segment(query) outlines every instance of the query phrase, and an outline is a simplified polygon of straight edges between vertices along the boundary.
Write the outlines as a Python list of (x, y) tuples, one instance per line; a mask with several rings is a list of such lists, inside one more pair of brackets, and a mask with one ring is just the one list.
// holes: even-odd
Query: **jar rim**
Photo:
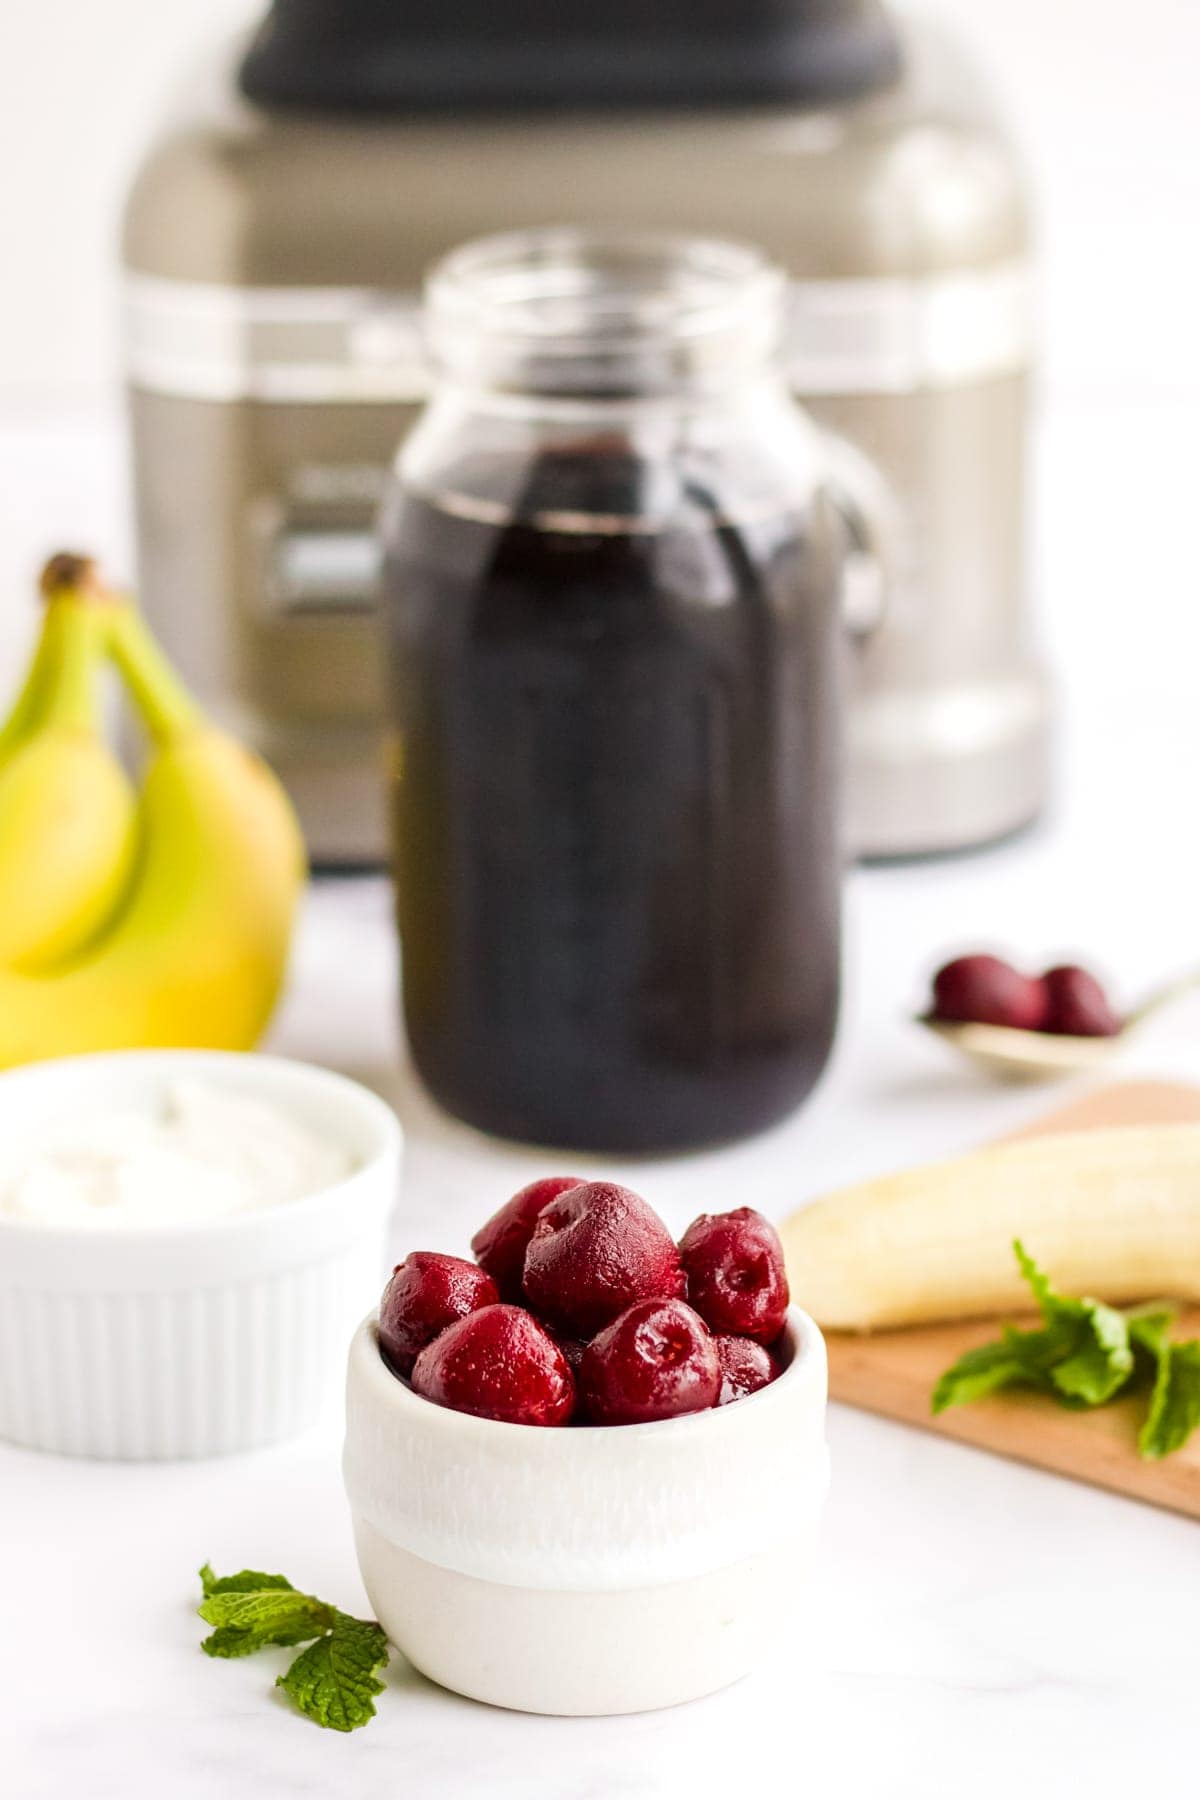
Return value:
[[(443, 371), (477, 377), (486, 368), (508, 370), (504, 385), (654, 389), (685, 376), (741, 375), (777, 356), (782, 338), (786, 281), (783, 271), (756, 247), (735, 240), (657, 231), (550, 227), (499, 234), (468, 242), (433, 267), (425, 283), (425, 323), (430, 356)], [(513, 379), (517, 363), (525, 367), (525, 381)]]

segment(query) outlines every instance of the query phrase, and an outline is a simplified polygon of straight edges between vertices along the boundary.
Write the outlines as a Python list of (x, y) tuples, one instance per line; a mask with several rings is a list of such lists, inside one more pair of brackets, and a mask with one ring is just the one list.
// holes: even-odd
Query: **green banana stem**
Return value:
[(92, 564), (85, 558), (64, 552), (49, 561), (40, 580), (41, 591), (47, 604), (39, 637), (24, 681), (5, 722), (0, 727), (0, 761), (6, 760), (32, 735), (48, 724), (61, 724), (85, 730), (94, 730), (97, 720), (94, 685), (95, 666), (100, 645), (93, 614), (95, 603), (103, 599)]
[(52, 629), (50, 615), (48, 611), (43, 619), (36, 647), (24, 681), (0, 730), (0, 762), (6, 760), (36, 729), (44, 692), (51, 681), (58, 645), (59, 634), (56, 628)]
[(124, 681), (153, 742), (161, 746), (202, 724), (204, 714), (164, 655), (140, 615), (130, 603), (118, 607), (107, 626), (108, 650)]
[(99, 724), (96, 674), (104, 646), (104, 621), (100, 609), (90, 602), (65, 597), (52, 600), (46, 630), (57, 637), (56, 653), (31, 729), (63, 728), (84, 733), (95, 733)]

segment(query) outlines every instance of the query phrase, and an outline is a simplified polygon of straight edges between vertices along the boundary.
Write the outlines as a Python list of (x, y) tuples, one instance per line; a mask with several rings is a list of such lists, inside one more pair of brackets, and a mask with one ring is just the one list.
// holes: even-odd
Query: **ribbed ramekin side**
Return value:
[(175, 1292), (113, 1293), (7, 1288), (0, 1292), (0, 1438), (35, 1449), (85, 1457), (142, 1460), (220, 1455), (284, 1439), (309, 1427), (340, 1383), (348, 1340), (379, 1285), (383, 1234), (377, 1230), (349, 1243), (332, 1256), (239, 1280)]

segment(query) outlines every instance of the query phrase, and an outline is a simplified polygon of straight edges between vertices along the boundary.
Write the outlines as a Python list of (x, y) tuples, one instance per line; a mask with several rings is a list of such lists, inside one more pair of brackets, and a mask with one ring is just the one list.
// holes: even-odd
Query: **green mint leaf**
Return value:
[(301, 1712), (325, 1727), (347, 1732), (367, 1723), (375, 1711), (373, 1700), (383, 1685), (376, 1675), (388, 1662), (387, 1636), (378, 1624), (354, 1619), (309, 1595), (297, 1592), (284, 1576), (248, 1570), (218, 1578), (207, 1562), (199, 1572), (204, 1596), (198, 1614), (214, 1628), (200, 1646), (210, 1657), (244, 1657), (269, 1645), (293, 1646), (313, 1640), (278, 1681)]
[(200, 1617), (216, 1628), (200, 1645), (209, 1656), (228, 1657), (247, 1655), (269, 1644), (292, 1646), (313, 1638), (330, 1629), (335, 1610), (312, 1598), (289, 1588), (272, 1587), (258, 1591), (236, 1590), (210, 1593), (198, 1609)]
[(1079, 1300), (1058, 1294), (1019, 1240), (1012, 1245), (1019, 1266), (1043, 1315), (1041, 1327), (1027, 1331), (1009, 1324), (1002, 1327), (1000, 1340), (968, 1352), (937, 1381), (931, 1401), (935, 1415), (952, 1405), (970, 1403), (1002, 1389), (1017, 1386), (1032, 1387), (1070, 1408), (1104, 1404), (1124, 1386), (1134, 1371), (1134, 1353), (1125, 1317), (1114, 1309), (1090, 1299)]
[(1157, 1460), (1180, 1448), (1200, 1423), (1200, 1341), (1172, 1344), (1159, 1337), (1158, 1369), (1149, 1410), (1139, 1437), (1139, 1453), (1144, 1459)]
[(1031, 1377), (1050, 1392), (1058, 1393), (1051, 1378), (1053, 1369), (1079, 1348), (1079, 1318), (1082, 1308), (1081, 1303), (1070, 1300), (1055, 1293), (1047, 1277), (1028, 1254), (1019, 1240), (1014, 1240), (1013, 1249), (1022, 1273), (1030, 1286), (1043, 1318), (1043, 1326), (1030, 1330), (1022, 1330), (1010, 1325), (1004, 1326), (1002, 1335), (1015, 1354), (1019, 1354)]
[(1021, 1241), (1018, 1239), (1013, 1241), (1012, 1247), (1022, 1274), (1030, 1287), (1040, 1309), (1046, 1314), (1048, 1303), (1057, 1297), (1053, 1295), (1049, 1279), (1039, 1268), (1026, 1251)]
[(1120, 1312), (1099, 1302), (1087, 1299), (1070, 1303), (1076, 1326), (1076, 1341), (1071, 1353), (1051, 1371), (1051, 1379), (1061, 1394), (1089, 1406), (1105, 1404), (1123, 1387), (1133, 1373), (1134, 1357), (1126, 1321)]
[(975, 1402), (1003, 1388), (1021, 1383), (1027, 1379), (1025, 1369), (1005, 1341), (988, 1343), (968, 1351), (939, 1378), (932, 1395), (932, 1412), (936, 1415), (953, 1406)]
[(1051, 1371), (1069, 1352), (1074, 1342), (1074, 1334), (1065, 1332), (1060, 1321), (1055, 1326), (1026, 1330), (1005, 1323), (1001, 1329), (1001, 1340), (1012, 1359), (1020, 1364), (1026, 1381), (1052, 1392)]
[(214, 1593), (243, 1592), (256, 1592), (266, 1589), (292, 1590), (292, 1584), (282, 1575), (245, 1570), (231, 1576), (217, 1577), (207, 1562), (199, 1572), (205, 1598)]
[(357, 1620), (336, 1612), (329, 1633), (303, 1651), (276, 1683), (286, 1691), (298, 1710), (324, 1727), (345, 1732), (364, 1726), (375, 1714), (374, 1697), (384, 1690), (376, 1673), (388, 1664), (387, 1638), (380, 1625)]
[(263, 1646), (248, 1632), (232, 1628), (217, 1628), (202, 1640), (201, 1647), (205, 1654), (214, 1658), (229, 1659), (251, 1654)]
[(1170, 1329), (1178, 1315), (1178, 1309), (1169, 1302), (1153, 1302), (1128, 1310), (1125, 1314), (1131, 1344), (1156, 1362), (1169, 1343)]
[(1058, 1293), (1018, 1239), (1012, 1249), (1041, 1311), (1043, 1326), (1030, 1332), (1005, 1324), (998, 1341), (972, 1349), (941, 1376), (933, 1391), (932, 1410), (936, 1414), (955, 1404), (969, 1403), (1011, 1386), (1032, 1386), (1070, 1408), (1103, 1405), (1128, 1386), (1139, 1370), (1154, 1370), (1153, 1392), (1137, 1446), (1143, 1459), (1159, 1459), (1180, 1448), (1200, 1425), (1200, 1340), (1177, 1344), (1169, 1339), (1178, 1309), (1164, 1300), (1121, 1311), (1089, 1298), (1078, 1299)]
[(1043, 1370), (1058, 1395), (1068, 1402), (1090, 1406), (1104, 1404), (1116, 1394), (1134, 1372), (1134, 1357), (1126, 1321), (1121, 1312), (1089, 1298), (1077, 1299), (1056, 1293), (1050, 1282), (1017, 1239), (1013, 1247), (1019, 1265), (1041, 1309), (1045, 1323), (1042, 1333), (1025, 1334), (1028, 1353), (1033, 1354), (1035, 1339)]

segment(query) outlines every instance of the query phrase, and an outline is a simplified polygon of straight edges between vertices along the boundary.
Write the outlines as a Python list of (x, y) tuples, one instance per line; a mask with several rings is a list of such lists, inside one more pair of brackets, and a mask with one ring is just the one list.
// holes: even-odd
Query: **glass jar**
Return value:
[(406, 1029), (417, 1071), (440, 1104), (477, 1128), (539, 1144), (624, 1152), (676, 1149), (736, 1137), (777, 1121), (806, 1095), (825, 1064), (836, 1023), (839, 952), (840, 529), (823, 487), (822, 439), (788, 394), (778, 356), (784, 282), (757, 252), (724, 242), (634, 234), (540, 231), (480, 241), (449, 256), (428, 279), (425, 320), (437, 387), (403, 451), (383, 519), (390, 704), (394, 734), (392, 822)]

